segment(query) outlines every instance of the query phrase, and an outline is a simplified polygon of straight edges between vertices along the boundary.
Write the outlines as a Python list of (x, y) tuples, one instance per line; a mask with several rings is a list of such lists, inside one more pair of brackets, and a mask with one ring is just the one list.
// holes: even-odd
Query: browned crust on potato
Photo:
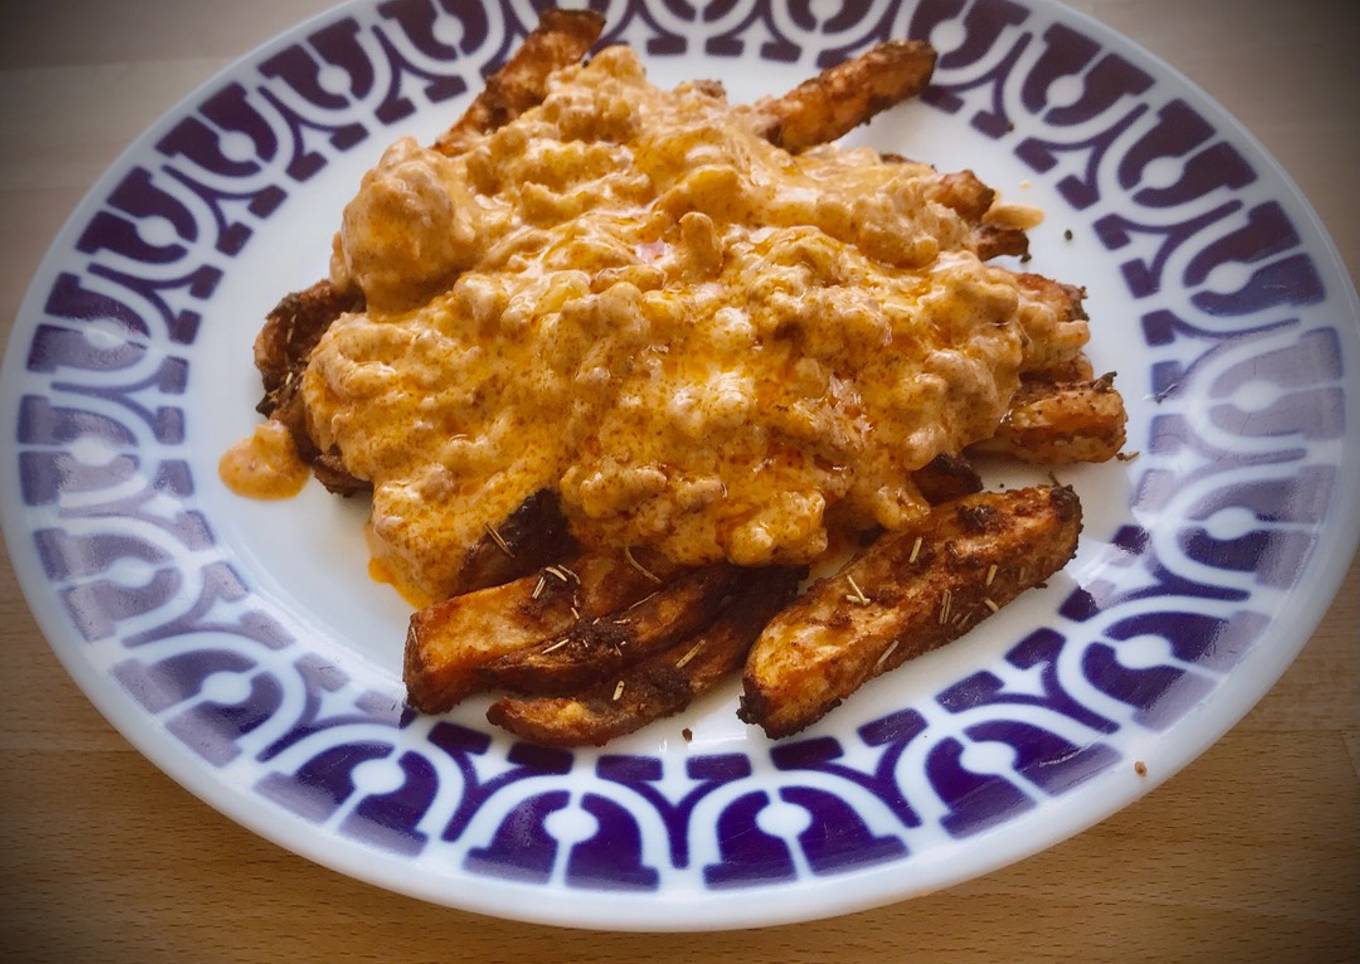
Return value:
[(1019, 228), (989, 224), (982, 224), (975, 229), (973, 237), (976, 252), (979, 258), (984, 261), (1003, 256), (1023, 257), (1029, 253), (1029, 240), (1025, 231)]
[(806, 570), (773, 568), (754, 573), (749, 586), (735, 596), (711, 626), (626, 670), (616, 678), (608, 678), (578, 694), (564, 697), (504, 698), (491, 705), (487, 720), (535, 743), (564, 746), (604, 745), (608, 740), (630, 733), (657, 719), (677, 713), (741, 666), (751, 645), (769, 620), (793, 598)]
[(1082, 286), (1067, 284), (1036, 273), (1028, 272), (1015, 273), (1018, 283), (1039, 299), (1055, 306), (1063, 320), (1090, 320), (1084, 308), (1085, 290)]
[(979, 225), (996, 198), (996, 192), (980, 180), (972, 170), (966, 169), (962, 171), (940, 175), (930, 193), (931, 198), (946, 206), (971, 223)]
[(458, 121), (435, 142), (434, 149), (449, 155), (460, 153), (478, 135), (499, 128), (543, 100), (547, 92), (547, 83), (550, 73), (579, 61), (601, 35), (605, 18), (591, 10), (566, 10), (551, 8), (542, 13), (539, 21), (518, 49), (502, 67), (486, 78), (485, 87)]
[(443, 712), (467, 696), (486, 687), (477, 670), (503, 656), (562, 635), (581, 622), (612, 613), (642, 600), (658, 588), (653, 576), (664, 581), (674, 578), (680, 571), (655, 554), (638, 553), (651, 576), (641, 573), (623, 554), (590, 554), (502, 585), (459, 595), (415, 612), (411, 617), (405, 647), (403, 676), (409, 705), (426, 713)]
[(300, 388), (302, 374), (312, 351), (331, 324), (344, 313), (363, 310), (364, 298), (357, 290), (339, 291), (326, 279), (302, 290), (285, 295), (269, 314), (254, 343), (254, 360), (266, 391), (256, 410), (285, 425), (292, 437), (299, 456), (312, 467), (314, 474), (330, 492), (346, 496), (369, 491), (371, 484), (350, 474), (344, 467), (337, 451), (321, 453), (308, 431), (305, 408)]
[(936, 52), (927, 42), (912, 40), (895, 40), (879, 44), (862, 54), (821, 72), (780, 97), (762, 99), (751, 108), (756, 130), (772, 143), (794, 154), (815, 145), (832, 141), (881, 112), (919, 93), (928, 84), (936, 62)]
[(789, 735), (815, 722), (869, 679), (956, 638), (1024, 591), (1062, 567), (1074, 555), (1081, 526), (1081, 504), (1071, 488), (1057, 486), (977, 494), (935, 509), (920, 525), (883, 537), (837, 575), (821, 580), (771, 621), (753, 647), (744, 670), (741, 719), (762, 727), (772, 739)]
[(480, 673), (487, 688), (504, 688), (519, 692), (552, 695), (569, 693), (598, 682), (704, 628), (715, 619), (726, 598), (743, 586), (745, 571), (724, 562), (687, 573), (625, 611), (582, 620), (560, 635), (528, 649), (520, 649), (487, 665)]
[[(309, 462), (314, 476), (330, 493), (345, 497), (372, 492), (372, 484), (353, 475), (345, 468), (338, 449), (319, 454)], [(295, 439), (299, 436), (294, 432)]]
[(972, 226), (972, 245), (980, 260), (986, 260), (1005, 255), (1022, 256), (1028, 253), (1028, 238), (1026, 232), (1020, 228), (984, 223), (984, 218), (996, 199), (996, 191), (984, 183), (970, 169), (941, 175), (932, 190), (931, 197), (955, 212)]
[(496, 530), (481, 537), (468, 554), (459, 572), (457, 582), (460, 593), (502, 584), (522, 577), (546, 565), (575, 555), (578, 549), (568, 530), (568, 523), (561, 510), (557, 492), (545, 488), (528, 497)]
[(319, 340), (333, 321), (346, 312), (363, 310), (363, 297), (358, 291), (338, 292), (328, 280), (322, 280), (305, 289), (285, 295), (269, 313), (254, 343), (254, 360), (266, 393), (257, 407), (261, 414), (270, 415), (296, 395), (300, 373)]
[(982, 480), (969, 462), (963, 457), (942, 453), (925, 466), (912, 473), (912, 480), (923, 497), (934, 506), (981, 491)]
[(1095, 380), (1071, 383), (1023, 381), (993, 438), (976, 446), (979, 450), (1002, 453), (1029, 463), (1055, 465), (1083, 462), (1104, 462), (1118, 454), (1125, 442), (1127, 417), (1122, 396), (1113, 388), (1114, 373), (1109, 373)]

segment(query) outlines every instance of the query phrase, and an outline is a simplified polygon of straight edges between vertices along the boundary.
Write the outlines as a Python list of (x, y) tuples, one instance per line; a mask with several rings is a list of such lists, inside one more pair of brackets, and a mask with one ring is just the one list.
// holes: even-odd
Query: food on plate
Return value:
[(1125, 442), (1125, 413), (1122, 399), (1113, 387), (1113, 376), (1108, 374), (1090, 381), (1066, 382), (1023, 381), (992, 439), (979, 444), (979, 449), (999, 451), (1023, 461), (1047, 465), (1105, 461), (1117, 455)]
[(527, 698), (513, 697), (499, 699), (488, 711), (489, 721), (534, 742), (556, 745), (601, 745), (618, 736), (625, 735), (658, 718), (679, 712), (700, 696), (741, 668), (754, 641), (768, 621), (795, 596), (805, 569), (770, 567), (755, 571), (750, 580), (708, 627), (614, 676), (605, 676), (593, 685), (568, 696)]
[(822, 72), (780, 97), (762, 99), (749, 108), (755, 131), (772, 144), (794, 154), (833, 141), (883, 110), (920, 93), (928, 83), (936, 62), (936, 52), (928, 43), (914, 40), (883, 42), (864, 54)]
[(869, 679), (960, 636), (1065, 565), (1075, 552), (1081, 525), (1081, 505), (1069, 487), (1051, 486), (999, 492), (983, 492), (936, 508), (923, 521), (881, 538), (842, 571), (819, 581), (772, 619), (753, 647), (744, 669), (740, 716), (775, 738), (794, 733), (813, 723)]
[[(855, 565), (872, 566), (904, 537), (988, 516), (1001, 529), (961, 533), (954, 541), (979, 557), (997, 549), (1036, 559), (1031, 580), (1007, 573), (987, 599), (997, 606), (1040, 578), (1038, 560), (1057, 559), (1081, 516), (1071, 492), (986, 494), (967, 453), (987, 450), (1046, 465), (1110, 459), (1123, 443), (1124, 406), (1109, 376), (1093, 380), (1082, 289), (989, 261), (1026, 252), (1037, 212), (1004, 202), (971, 171), (944, 173), (921, 161), (828, 143), (928, 84), (936, 53), (922, 41), (885, 42), (777, 97), (731, 106), (720, 83), (695, 80), (666, 91), (651, 84), (632, 50), (609, 46), (578, 64), (603, 29), (596, 14), (550, 11), (462, 117), (429, 149), (406, 137), (389, 147), (342, 213), (326, 279), (280, 300), (255, 342), (269, 426), (224, 457), (224, 480), (249, 495), (248, 467), (296, 479), (305, 463), (330, 491), (372, 500), (367, 534), (375, 569), (414, 603), (403, 673), (412, 707), (437, 713), (488, 687), (531, 694), (495, 703), (491, 720), (543, 743), (599, 742), (684, 706), (738, 661), (753, 638), (743, 713), (776, 736), (808, 723), (863, 681), (861, 628), (871, 610), (910, 635), (933, 592), (955, 593), (952, 570), (931, 564), (895, 574), (837, 631), (817, 589), (782, 610), (795, 571), (868, 544)], [(797, 642), (801, 612), (846, 654), (831, 672)], [(903, 643), (875, 672), (956, 635), (953, 622)], [(686, 642), (710, 640), (710, 658), (670, 661)]]
[(479, 670), (500, 658), (562, 636), (583, 620), (592, 620), (631, 606), (649, 597), (680, 571), (661, 557), (642, 551), (592, 554), (547, 567), (515, 581), (454, 596), (417, 611), (409, 622), (403, 672), (411, 705), (425, 712), (443, 712), (469, 695), (486, 687)]
[(521, 692), (559, 694), (581, 688), (672, 645), (708, 625), (757, 570), (745, 570), (724, 562), (690, 571), (621, 612), (580, 620), (562, 636), (504, 656), (484, 668), (480, 674), (491, 688), (503, 688)]
[(933, 506), (980, 491), (983, 486), (982, 480), (974, 468), (963, 458), (942, 453), (925, 466), (915, 471), (911, 477), (921, 495)]
[(478, 135), (498, 128), (541, 102), (547, 94), (549, 79), (553, 71), (572, 65), (581, 59), (598, 39), (604, 27), (604, 18), (592, 10), (547, 9), (518, 49), (503, 66), (487, 78), (484, 88), (459, 120), (435, 142), (435, 149), (445, 154), (454, 155), (466, 150)]

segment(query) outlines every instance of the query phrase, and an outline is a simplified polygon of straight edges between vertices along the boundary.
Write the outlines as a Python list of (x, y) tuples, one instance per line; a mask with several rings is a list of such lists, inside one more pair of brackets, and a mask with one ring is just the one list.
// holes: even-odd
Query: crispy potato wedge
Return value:
[(1124, 443), (1127, 417), (1122, 397), (1113, 387), (1113, 372), (1094, 380), (1071, 383), (1023, 382), (993, 438), (973, 446), (976, 450), (1000, 453), (1029, 463), (1056, 465), (1084, 462), (1104, 462), (1118, 454)]
[(254, 343), (254, 360), (266, 393), (256, 408), (261, 414), (271, 415), (297, 394), (297, 376), (315, 346), (331, 323), (343, 313), (363, 309), (363, 296), (358, 291), (340, 292), (324, 279), (303, 290), (286, 295), (269, 313)]
[(935, 509), (920, 526), (883, 537), (837, 575), (821, 580), (771, 621), (753, 647), (744, 670), (741, 719), (761, 726), (772, 739), (792, 734), (818, 720), (869, 679), (960, 636), (1003, 605), (1063, 566), (1074, 555), (1081, 526), (1081, 505), (1069, 487), (1044, 487), (974, 495)]
[(288, 429), (300, 457), (311, 466), (315, 475), (330, 492), (346, 496), (371, 490), (370, 484), (345, 471), (338, 452), (320, 452), (308, 431), (303, 398), (299, 390), (301, 374), (313, 349), (334, 320), (346, 312), (363, 310), (364, 297), (356, 290), (341, 293), (326, 279), (306, 289), (286, 295), (269, 314), (254, 343), (254, 359), (266, 393), (257, 406), (257, 411), (281, 423)]
[(487, 664), (479, 673), (486, 688), (503, 688), (525, 693), (553, 695), (569, 693), (605, 680), (643, 659), (704, 628), (714, 620), (726, 598), (743, 586), (749, 571), (727, 564), (716, 564), (683, 575), (626, 610), (594, 618), (586, 616), (560, 635), (530, 648), (518, 650)]
[(562, 566), (555, 566), (506, 584), (456, 596), (418, 611), (411, 616), (405, 648), (404, 671), (408, 703), (423, 712), (444, 712), (466, 696), (485, 688), (477, 670), (503, 656), (562, 635), (579, 623), (620, 610), (656, 592), (658, 581), (672, 578), (680, 571), (657, 555), (637, 553), (638, 566), (622, 554), (587, 555)]
[(486, 715), (489, 721), (535, 743), (563, 746), (604, 745), (608, 740), (630, 733), (659, 718), (677, 713), (742, 665), (751, 646), (769, 620), (794, 598), (805, 569), (771, 568), (754, 573), (748, 586), (734, 597), (714, 622), (706, 629), (629, 668), (616, 678), (607, 678), (582, 693), (564, 697), (504, 698), (493, 704)]
[(996, 192), (984, 183), (970, 170), (942, 175), (933, 191), (933, 199), (953, 210), (973, 226), (973, 246), (979, 258), (985, 260), (1004, 255), (1020, 256), (1028, 253), (1028, 238), (1026, 232), (1020, 228), (986, 222), (985, 217), (996, 199)]
[(912, 472), (912, 480), (923, 497), (934, 506), (981, 491), (983, 481), (970, 464), (963, 458), (942, 453), (921, 469)]
[(515, 53), (501, 68), (486, 78), (485, 87), (458, 121), (435, 142), (434, 148), (447, 155), (461, 153), (474, 136), (498, 128), (543, 100), (547, 92), (547, 81), (550, 73), (579, 61), (600, 36), (605, 22), (602, 16), (590, 10), (566, 10), (551, 8), (543, 12), (538, 23)]
[(525, 576), (555, 561), (573, 557), (579, 550), (570, 534), (555, 490), (543, 489), (528, 497), (504, 522), (478, 540), (466, 558), (458, 576), (459, 591), (464, 593), (505, 583)]
[(1029, 240), (1025, 231), (1018, 228), (993, 224), (981, 224), (975, 230), (973, 236), (974, 247), (979, 259), (985, 261), (1002, 256), (1013, 256), (1022, 257), (1029, 253)]
[(315, 458), (311, 459), (310, 464), (314, 477), (330, 492), (347, 498), (354, 495), (370, 493), (372, 489), (371, 483), (353, 475), (345, 468), (338, 449), (333, 448), (330, 452), (318, 454)]
[(862, 54), (816, 75), (780, 97), (763, 99), (752, 106), (752, 114), (760, 135), (792, 153), (835, 140), (880, 112), (920, 92), (928, 83), (936, 62), (935, 50), (926, 42), (894, 40), (879, 44)]

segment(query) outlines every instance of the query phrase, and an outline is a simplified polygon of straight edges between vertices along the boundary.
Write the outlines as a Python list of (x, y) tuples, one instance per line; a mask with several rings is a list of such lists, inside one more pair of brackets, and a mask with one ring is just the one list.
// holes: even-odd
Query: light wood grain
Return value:
[[(1352, 565), (1345, 586), (1302, 655), (1261, 704), (1213, 749), (1153, 794), (1085, 834), (1010, 868), (930, 897), (833, 920), (752, 932), (664, 937), (582, 933), (502, 922), (422, 904), (343, 878), (264, 842), (195, 800), (133, 751), (96, 713), (62, 671), (33, 624), (6, 563), (0, 570), (0, 642), (8, 658), (0, 680), (0, 755), (4, 769), (0, 850), (4, 875), (2, 953), (13, 960), (191, 961), (282, 960), (688, 961), (1355, 960), (1360, 952), (1360, 566)], [(85, 189), (130, 139), (197, 83), (277, 30), (326, 6), (314, 0), (250, 0), (233, 4), (152, 0), (97, 4), (67, 1), (6, 4), (0, 52), (0, 312), (7, 325), (46, 245)], [(1354, 273), (1360, 262), (1360, 231), (1354, 182), (1360, 135), (1353, 99), (1360, 84), (1358, 19), (1350, 2), (1287, 3), (1229, 0), (1088, 0), (1075, 5), (1134, 37), (1190, 75), (1245, 121), (1284, 163), (1320, 211)]]

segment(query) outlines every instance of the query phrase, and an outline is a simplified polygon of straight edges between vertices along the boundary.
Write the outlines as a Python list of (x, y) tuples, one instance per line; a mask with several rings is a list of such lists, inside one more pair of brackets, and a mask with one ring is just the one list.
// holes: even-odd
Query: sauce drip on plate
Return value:
[(221, 480), (236, 494), (251, 498), (269, 500), (288, 498), (296, 495), (302, 490), (309, 476), (308, 467), (300, 460), (291, 436), (286, 427), (278, 422), (271, 420), (258, 425), (251, 435), (234, 444), (220, 459), (218, 469)]

